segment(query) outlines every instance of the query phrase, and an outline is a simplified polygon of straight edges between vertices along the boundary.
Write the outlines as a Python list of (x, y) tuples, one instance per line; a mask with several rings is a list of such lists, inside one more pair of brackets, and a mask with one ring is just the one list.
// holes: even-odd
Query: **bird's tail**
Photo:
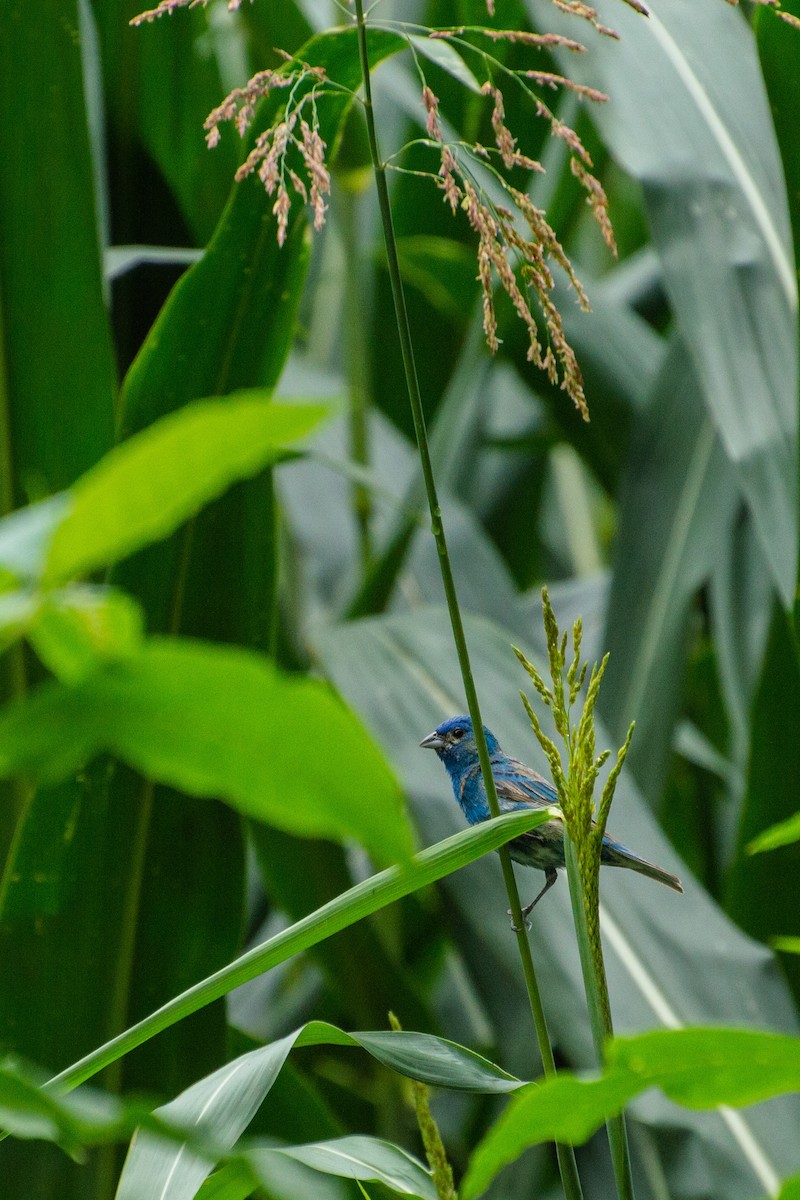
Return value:
[(678, 892), (683, 893), (682, 885), (678, 877), (633, 853), (620, 843), (604, 836), (601, 857), (602, 864), (632, 869), (645, 876), (660, 882)]

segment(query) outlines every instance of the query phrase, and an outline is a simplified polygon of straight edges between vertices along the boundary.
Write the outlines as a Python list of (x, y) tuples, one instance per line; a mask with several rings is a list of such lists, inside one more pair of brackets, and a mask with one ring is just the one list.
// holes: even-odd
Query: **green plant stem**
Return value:
[[(360, 195), (354, 188), (343, 186), (338, 207), (345, 254), (345, 329), (349, 402), (348, 417), (350, 456), (358, 466), (369, 466), (369, 431), (368, 427), (369, 389), (367, 362), (368, 349), (360, 316), (362, 310), (365, 281), (361, 263), (361, 249), (358, 232)], [(362, 575), (366, 575), (372, 565), (373, 551), (371, 535), (372, 513), (372, 497), (370, 489), (362, 483), (355, 482), (352, 488), (353, 510), (357, 527)]]
[[(366, 25), (362, 0), (355, 0), (359, 51), (364, 89), (364, 107), (368, 138), (375, 179), (406, 383), (431, 519), (431, 530), (436, 543), (445, 596), (470, 716), (474, 727), (479, 758), (488, 804), (493, 817), (500, 815), (500, 810), (454, 581), (432, 466), (420, 390), (400, 269), (385, 168), (379, 151), (372, 99)], [(501, 866), (521, 958), (527, 990), (545, 1075), (555, 1074), (554, 1060), (510, 855), (507, 846), (500, 849)], [(582, 1193), (572, 1146), (556, 1145), (565, 1195), (569, 1200), (578, 1200)]]
[[(607, 983), (599, 934), (599, 911), (595, 914), (594, 929), (590, 930), (576, 848), (565, 828), (565, 856), (573, 918), (575, 926), (584, 985), (596, 1058), (598, 1066), (602, 1067), (604, 1045), (613, 1035), (613, 1029)], [(625, 1119), (623, 1113), (606, 1121), (607, 1132), (617, 1190), (620, 1200), (635, 1200)]]

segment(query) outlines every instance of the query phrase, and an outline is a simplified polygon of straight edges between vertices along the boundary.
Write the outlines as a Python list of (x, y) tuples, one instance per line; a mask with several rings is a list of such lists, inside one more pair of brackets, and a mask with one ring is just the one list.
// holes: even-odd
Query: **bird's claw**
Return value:
[[(521, 928), (514, 923), (512, 910), (508, 909), (507, 914), (510, 919), (511, 930), (515, 933), (521, 932)], [(527, 918), (527, 914), (523, 909), (524, 925), (525, 930), (529, 932), (531, 929), (531, 922)]]

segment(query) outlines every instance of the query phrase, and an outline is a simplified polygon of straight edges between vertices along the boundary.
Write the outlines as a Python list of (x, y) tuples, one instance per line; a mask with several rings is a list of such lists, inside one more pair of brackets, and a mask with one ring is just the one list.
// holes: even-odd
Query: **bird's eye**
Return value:
[(452, 732), (453, 740), (461, 740), (464, 735), (464, 729), (460, 727), (456, 727)]

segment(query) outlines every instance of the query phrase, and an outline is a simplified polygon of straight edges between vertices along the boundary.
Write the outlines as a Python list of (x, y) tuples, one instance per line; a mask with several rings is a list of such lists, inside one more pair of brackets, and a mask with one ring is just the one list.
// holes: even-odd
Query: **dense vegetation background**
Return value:
[[(269, 204), (255, 179), (231, 189), (242, 146), (231, 132), (209, 153), (201, 124), (227, 91), (345, 17), (324, 0), (257, 0), (231, 14), (219, 3), (130, 29), (138, 0), (5, 0), (0, 13), (0, 494), (4, 515), (23, 508), (0, 532), (2, 741), (0, 1044), (54, 1073), (235, 957), (406, 852), (409, 844), (396, 776), (421, 846), (463, 826), (440, 765), (417, 749), (421, 736), (465, 705), (421, 494), (363, 125), (343, 103), (327, 121), (334, 187), (326, 228), (313, 236), (297, 205), (281, 250)], [(608, 195), (620, 256), (610, 259), (560, 144), (520, 99), (508, 120), (548, 171), (529, 182), (586, 284), (593, 312), (582, 314), (565, 284), (555, 293), (584, 373), (591, 422), (526, 362), (525, 331), (501, 304), (499, 353), (484, 348), (472, 234), (427, 178), (395, 173), (392, 202), (434, 460), (484, 716), (509, 751), (544, 768), (517, 696), (523, 678), (509, 644), (542, 654), (538, 586), (546, 580), (563, 626), (582, 613), (590, 658), (612, 651), (600, 712), (610, 741), (638, 722), (610, 825), (631, 846), (684, 878), (683, 898), (636, 878), (603, 878), (605, 946), (617, 1032), (686, 1025), (752, 1026), (797, 1034), (800, 957), (767, 948), (770, 937), (800, 935), (797, 843), (753, 858), (744, 848), (758, 832), (796, 812), (800, 756), (800, 660), (793, 622), (798, 558), (797, 240), (800, 235), (800, 32), (760, 7), (754, 15), (713, 0), (654, 0), (650, 19), (608, 0), (598, 6), (619, 41), (578, 30), (590, 49), (581, 57), (498, 43), (492, 52), (515, 65), (557, 66), (612, 97), (591, 109), (569, 90), (546, 97), (589, 147)], [(105, 1089), (167, 1099), (241, 1052), (317, 1018), (351, 1030), (385, 1029), (390, 1008), (407, 1028), (451, 1037), (527, 1079), (539, 1070), (494, 855), (330, 938), (161, 1034), (100, 1076)], [(750, 1200), (800, 1169), (800, 1107), (791, 1096), (739, 1114), (689, 1111), (652, 1092), (633, 1104), (628, 1120), (638, 1197)], [(403, 1080), (360, 1051), (321, 1045), (292, 1054), (250, 1130), (294, 1143), (349, 1133), (377, 1134), (420, 1152)], [(564, 884), (535, 913), (533, 943), (558, 1062), (581, 1068), (594, 1062)], [(239, 425), (185, 429), (85, 497), (85, 526), (46, 549), (63, 514), (58, 497), (115, 446), (198, 398), (231, 396), (252, 388), (282, 407), (266, 432), (254, 397), (236, 400)], [(0, 1145), (3, 1194), (32, 1200), (113, 1197), (122, 1156), (104, 1145), (79, 1166), (42, 1140)], [(376, 43), (375, 103), (385, 158), (422, 134), (425, 118), (414, 60)], [(503, 1100), (441, 1090), (433, 1103), (457, 1176)], [(423, 62), (451, 130), (489, 142), (491, 105), (438, 61)], [(479, 0), (382, 1), (371, 19), (465, 26), (488, 19)], [(496, 1179), (492, 1197), (559, 1195), (551, 1148), (536, 1148)], [(144, 631), (256, 650), (308, 685), (307, 693), (203, 647), (140, 640)], [(263, 1185), (274, 1197), (358, 1196), (358, 1185), (292, 1167)], [(496, 0), (498, 28), (561, 28), (559, 14), (540, 0)], [(578, 1152), (586, 1198), (611, 1194), (607, 1147), (600, 1136)], [(328, 59), (356, 87), (358, 65), (353, 38)], [(318, 679), (328, 680), (372, 734), (377, 749)], [(419, 144), (395, 162), (435, 171)], [(145, 511), (132, 533), (129, 506)]]

